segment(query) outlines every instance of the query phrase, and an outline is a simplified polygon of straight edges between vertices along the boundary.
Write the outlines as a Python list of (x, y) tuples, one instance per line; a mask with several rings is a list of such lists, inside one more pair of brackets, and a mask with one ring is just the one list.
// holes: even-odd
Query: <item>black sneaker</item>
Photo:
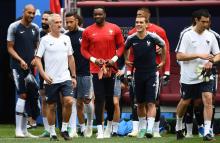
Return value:
[(82, 137), (84, 137), (84, 132), (78, 131), (78, 133), (77, 134)]
[(183, 134), (182, 130), (178, 130), (180, 131), (176, 131), (176, 136), (177, 140), (180, 140), (184, 138), (185, 136)]
[(115, 132), (113, 132), (111, 136), (114, 137), (118, 137), (118, 134)]
[(50, 138), (50, 141), (59, 141), (56, 135), (52, 135)]
[(216, 140), (210, 135), (212, 134), (208, 134), (203, 137), (203, 141), (211, 141)]
[(63, 131), (65, 132), (61, 132), (61, 136), (65, 139), (63, 140), (70, 140), (71, 139), (68, 133), (68, 131)]

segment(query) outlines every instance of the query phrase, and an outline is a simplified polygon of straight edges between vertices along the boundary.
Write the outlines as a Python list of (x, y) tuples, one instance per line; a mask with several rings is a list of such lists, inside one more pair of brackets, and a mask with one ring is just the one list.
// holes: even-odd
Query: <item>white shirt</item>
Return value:
[(50, 34), (48, 34), (41, 39), (40, 43), (36, 56), (40, 57), (44, 57), (45, 67), (45, 72), (52, 78), (53, 82), (53, 84), (63, 82), (67, 80), (71, 80), (70, 72), (68, 68), (68, 56), (72, 55), (73, 53), (71, 44), (70, 39), (69, 37), (63, 34), (60, 35), (59, 38), (54, 37)]
[[(217, 41), (214, 35), (215, 34), (213, 34), (207, 30), (206, 30), (201, 34), (199, 34), (192, 29), (184, 33), (180, 42), (176, 50), (176, 52), (179, 52), (187, 54), (196, 54), (194, 53), (201, 54), (209, 54), (211, 53), (215, 55), (219, 53), (220, 52), (219, 49)], [(190, 84), (195, 84), (203, 82), (203, 79), (199, 79), (197, 74), (196, 73), (196, 69), (198, 66), (199, 65), (203, 65), (209, 61), (205, 60), (202, 59), (198, 58), (197, 58), (197, 59), (186, 61), (182, 61), (180, 62), (181, 70), (181, 76), (180, 81), (181, 83)]]

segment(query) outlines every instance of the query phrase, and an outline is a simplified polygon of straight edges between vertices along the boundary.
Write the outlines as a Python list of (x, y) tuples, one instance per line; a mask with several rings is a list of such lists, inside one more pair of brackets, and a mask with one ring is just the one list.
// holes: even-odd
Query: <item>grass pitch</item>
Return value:
[[(147, 138), (142, 139), (126, 137), (115, 137), (108, 139), (97, 140), (94, 133), (93, 137), (91, 138), (86, 138), (80, 137), (78, 138), (74, 138), (70, 141), (64, 141), (64, 139), (59, 136), (59, 143), (65, 142), (84, 143), (147, 143), (145, 142), (152, 143), (195, 143), (199, 143), (203, 142), (202, 139), (195, 135), (195, 137), (194, 138), (186, 139), (180, 141), (176, 141), (176, 138), (174, 134), (164, 134), (162, 138), (145, 139)], [(51, 141), (49, 141), (49, 138), (42, 138), (36, 139), (24, 138), (26, 139), (19, 138), (15, 138), (14, 132), (15, 128), (15, 126), (13, 125), (0, 125), (0, 143), (51, 143)], [(35, 135), (40, 135), (43, 131), (43, 127), (37, 127), (36, 129), (32, 129), (28, 131)], [(217, 143), (220, 143), (220, 136), (216, 136), (216, 140), (213, 142)], [(57, 129), (57, 134), (59, 134), (59, 132)]]

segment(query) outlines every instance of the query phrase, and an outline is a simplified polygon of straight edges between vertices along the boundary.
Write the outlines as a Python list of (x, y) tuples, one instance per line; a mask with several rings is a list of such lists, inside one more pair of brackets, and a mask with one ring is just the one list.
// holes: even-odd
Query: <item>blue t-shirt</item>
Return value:
[(134, 62), (135, 72), (140, 72), (149, 73), (156, 72), (156, 66), (157, 68), (156, 59), (156, 45), (160, 46), (158, 47), (163, 47), (165, 46), (165, 42), (157, 35), (155, 33), (147, 32), (147, 33), (143, 39), (140, 39), (137, 35), (137, 33), (135, 33), (127, 37), (127, 39), (125, 43), (125, 47), (126, 49), (133, 48), (134, 60)]
[[(8, 41), (13, 41), (14, 43), (14, 49), (21, 58), (30, 66), (35, 54), (35, 50), (37, 47), (37, 43), (39, 40), (39, 29), (37, 25), (33, 23), (32, 23), (27, 27), (22, 24), (21, 25), (21, 21), (17, 21), (11, 24), (10, 25), (8, 29), (7, 40)], [(15, 69), (20, 68), (20, 62), (13, 58), (11, 58), (10, 65), (12, 69)]]

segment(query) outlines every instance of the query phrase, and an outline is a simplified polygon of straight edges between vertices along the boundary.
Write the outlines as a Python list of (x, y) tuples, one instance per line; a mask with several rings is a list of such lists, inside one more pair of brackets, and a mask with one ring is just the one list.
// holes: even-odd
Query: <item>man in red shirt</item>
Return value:
[[(170, 73), (170, 48), (168, 38), (167, 38), (165, 30), (161, 27), (155, 24), (151, 23), (147, 23), (146, 30), (150, 32), (155, 33), (161, 37), (165, 42), (166, 50), (166, 62), (163, 69), (160, 71), (159, 71), (161, 76), (163, 76), (163, 80), (166, 85), (169, 79)], [(154, 134), (153, 132), (154, 137), (161, 137), (159, 133), (160, 114), (159, 97), (160, 92), (159, 94), (160, 89), (158, 87), (157, 100), (156, 106), (157, 112), (155, 120), (154, 129)], [(139, 16), (143, 16), (147, 18), (148, 20), (149, 21), (151, 14), (149, 9), (147, 8), (139, 8), (137, 12), (137, 17)], [(156, 62), (159, 64), (161, 61), (160, 48), (157, 48), (158, 53), (156, 57)], [(136, 32), (136, 28), (134, 28), (129, 31), (128, 35), (130, 35)], [(131, 48), (130, 53), (131, 53), (129, 57), (129, 61), (132, 62), (133, 60), (132, 54), (133, 52)], [(131, 133), (130, 132), (129, 136), (135, 136), (137, 135), (137, 131), (135, 131)]]
[[(93, 79), (95, 98), (95, 111), (98, 133), (97, 139), (110, 138), (111, 134), (113, 114), (114, 112), (113, 96), (114, 90), (114, 76), (117, 71), (117, 67), (116, 62), (123, 53), (124, 49), (124, 39), (122, 33), (120, 29), (117, 25), (105, 21), (106, 15), (104, 8), (98, 7), (93, 10), (93, 16), (95, 20), (95, 23), (85, 29), (82, 36), (81, 51), (82, 55), (86, 58), (90, 60), (90, 71), (93, 75)], [(104, 106), (105, 105), (107, 112), (108, 116), (107, 120), (108, 120), (107, 126), (103, 134), (102, 121), (102, 117)]]

